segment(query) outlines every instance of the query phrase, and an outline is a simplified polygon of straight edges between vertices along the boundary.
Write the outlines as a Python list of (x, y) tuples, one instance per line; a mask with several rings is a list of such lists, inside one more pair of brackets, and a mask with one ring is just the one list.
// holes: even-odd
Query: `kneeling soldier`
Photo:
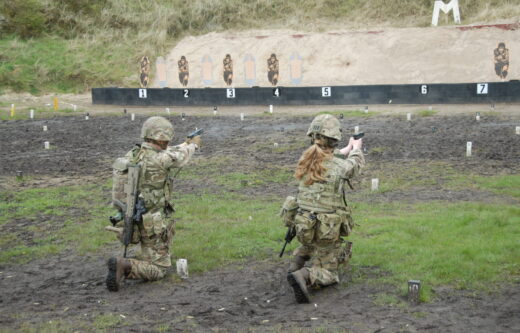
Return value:
[[(340, 264), (346, 264), (351, 255), (351, 247), (352, 243), (344, 241), (342, 237), (348, 236), (353, 226), (350, 209), (347, 205), (344, 195), (344, 188), (351, 178), (359, 174), (360, 169), (364, 166), (364, 157), (361, 150), (362, 140), (350, 139), (348, 146), (340, 150), (335, 149), (341, 137), (340, 124), (336, 118), (330, 115), (319, 115), (312, 122), (307, 133), (312, 139), (312, 145), (302, 154), (296, 169), (295, 176), (300, 182), (297, 198), (288, 197), (284, 204), (283, 217), (286, 225), (290, 228), (295, 228), (297, 239), (302, 245), (294, 251), (294, 259), (290, 266), (287, 278), (289, 283), (294, 290), (297, 303), (309, 303), (308, 286), (317, 287), (327, 286), (339, 282), (338, 268)], [(309, 259), (311, 264), (308, 268), (303, 266)]]
[[(108, 274), (106, 280), (106, 285), (109, 291), (119, 291), (122, 278), (152, 281), (158, 280), (164, 277), (166, 268), (171, 267), (170, 249), (171, 241), (175, 231), (175, 222), (172, 216), (174, 209), (172, 198), (172, 182), (175, 169), (184, 166), (191, 158), (196, 149), (201, 145), (201, 136), (194, 136), (182, 144), (172, 147), (167, 146), (173, 135), (173, 126), (168, 120), (162, 117), (150, 117), (143, 125), (141, 135), (144, 141), (141, 145), (137, 145), (122, 158), (117, 159), (114, 165), (113, 201), (118, 205), (123, 215), (125, 205), (121, 204), (130, 193), (135, 193), (136, 200), (134, 214), (130, 213), (136, 228), (135, 232), (130, 232), (130, 237), (128, 241), (141, 246), (141, 259), (112, 258), (108, 259)], [(125, 180), (129, 177), (129, 169), (137, 165), (137, 173), (134, 192), (130, 189)], [(123, 234), (128, 231), (118, 227), (122, 224), (119, 219), (110, 218), (114, 226), (105, 228), (119, 233), (119, 239), (123, 241)]]

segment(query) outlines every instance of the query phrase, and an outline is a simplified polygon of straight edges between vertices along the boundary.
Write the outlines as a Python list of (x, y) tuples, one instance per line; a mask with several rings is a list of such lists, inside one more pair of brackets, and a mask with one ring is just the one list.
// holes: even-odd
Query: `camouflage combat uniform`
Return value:
[[(174, 211), (172, 199), (172, 181), (177, 168), (184, 166), (190, 160), (198, 146), (193, 140), (200, 143), (200, 140), (190, 139), (186, 142), (172, 147), (166, 145), (173, 138), (173, 126), (168, 120), (162, 117), (151, 117), (144, 122), (142, 129), (141, 136), (145, 141), (141, 145), (137, 145), (122, 158), (118, 158), (113, 165), (114, 173), (113, 202), (124, 200), (125, 196), (123, 185), (126, 184), (125, 173), (130, 164), (139, 164), (139, 181), (137, 185), (139, 195), (138, 202), (144, 202), (145, 213), (139, 221), (135, 223), (131, 244), (140, 244), (141, 250), (141, 259), (118, 259), (112, 258), (108, 260), (109, 272), (107, 279), (107, 286), (110, 291), (118, 291), (123, 272), (126, 278), (153, 281), (164, 277), (165, 269), (171, 266), (170, 249), (171, 241), (175, 231), (175, 222), (172, 216)], [(115, 228), (107, 227), (111, 231), (116, 231), (120, 241), (124, 242), (122, 238), (124, 221), (120, 221)]]
[[(309, 175), (304, 175), (300, 180), (297, 198), (288, 197), (282, 209), (282, 217), (287, 227), (294, 227), (296, 231), (296, 236), (301, 244), (294, 252), (294, 258), (289, 271), (288, 280), (295, 290), (298, 302), (308, 302), (306, 287), (299, 284), (303, 282), (315, 287), (329, 285), (339, 282), (338, 270), (339, 264), (346, 264), (351, 255), (351, 243), (344, 241), (342, 237), (348, 236), (353, 228), (353, 222), (350, 209), (347, 205), (344, 197), (345, 189), (350, 179), (357, 176), (365, 163), (364, 156), (360, 149), (352, 149), (347, 156), (335, 149), (334, 154), (322, 162), (325, 169), (324, 181), (314, 181), (311, 185), (306, 185)], [(312, 122), (307, 133), (314, 140), (319, 137), (324, 137), (335, 142), (339, 142), (341, 135), (340, 123), (336, 118), (330, 115), (319, 115)], [(305, 262), (310, 260), (312, 265), (308, 268), (303, 267)]]
[(342, 237), (348, 236), (353, 226), (350, 208), (345, 205), (342, 198), (344, 185), (346, 187), (346, 180), (357, 176), (364, 163), (364, 157), (362, 151), (354, 148), (346, 159), (337, 156), (323, 163), (326, 169), (325, 182), (316, 182), (311, 185), (305, 185), (305, 177), (300, 181), (299, 192), (297, 198), (298, 210), (294, 220), (298, 240), (302, 245), (293, 252), (294, 256), (311, 257), (311, 265), (309, 269), (311, 286), (325, 286), (339, 282), (338, 273), (338, 266), (348, 260), (350, 254)]
[(165, 150), (158, 150), (146, 142), (141, 145), (140, 149), (134, 149), (127, 153), (126, 158), (141, 164), (139, 186), (140, 196), (144, 199), (147, 212), (143, 216), (143, 223), (139, 226), (139, 240), (141, 247), (141, 260), (129, 259), (132, 265), (131, 273), (126, 277), (132, 279), (157, 280), (162, 278), (166, 268), (171, 266), (170, 250), (171, 240), (175, 232), (175, 222), (172, 216), (173, 210), (171, 178), (176, 169), (186, 164), (190, 159), (196, 148), (196, 144), (183, 144), (173, 147), (169, 147)]

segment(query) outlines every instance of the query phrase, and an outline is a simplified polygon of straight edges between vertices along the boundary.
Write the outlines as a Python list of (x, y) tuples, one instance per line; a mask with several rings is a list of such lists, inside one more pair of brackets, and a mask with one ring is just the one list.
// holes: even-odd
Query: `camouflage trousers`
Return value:
[(170, 248), (172, 239), (175, 232), (175, 221), (172, 219), (166, 219), (164, 215), (159, 212), (154, 214), (145, 214), (143, 217), (143, 227), (139, 229), (140, 234), (141, 260), (135, 259), (130, 259), (132, 266), (131, 273), (126, 277), (129, 279), (140, 279), (148, 281), (155, 281), (161, 279), (165, 276), (166, 269), (171, 266), (171, 255)]
[(345, 256), (344, 252), (345, 250), (341, 242), (334, 243), (324, 246), (306, 245), (302, 245), (294, 251), (294, 256), (306, 256), (310, 257), (311, 267), (307, 268), (309, 271), (310, 281), (311, 285), (316, 287), (323, 286), (327, 286), (339, 282), (339, 277), (338, 273), (339, 265), (346, 263), (346, 258), (348, 261), (348, 256)]
[(298, 240), (302, 245), (293, 252), (295, 256), (309, 257), (311, 264), (309, 268), (311, 286), (317, 287), (322, 286), (327, 286), (339, 282), (339, 275), (338, 273), (339, 265), (347, 263), (350, 257), (351, 250), (340, 236), (347, 236), (350, 231), (350, 226), (348, 226), (348, 219), (343, 214), (321, 214), (313, 215), (308, 212), (299, 212), (295, 217), (295, 224)]

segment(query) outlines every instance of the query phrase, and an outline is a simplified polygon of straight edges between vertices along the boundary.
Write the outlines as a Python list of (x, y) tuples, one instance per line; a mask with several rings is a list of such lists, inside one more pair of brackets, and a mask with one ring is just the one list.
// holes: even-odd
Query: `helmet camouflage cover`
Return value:
[(323, 136), (338, 140), (338, 142), (341, 138), (341, 131), (340, 127), (341, 127), (339, 120), (335, 117), (329, 114), (322, 114), (324, 115), (319, 115), (314, 118), (308, 130), (307, 135), (310, 136), (313, 134), (319, 134)]
[(141, 132), (141, 137), (144, 139), (148, 138), (149, 139), (160, 141), (171, 141), (174, 133), (172, 124), (166, 118), (158, 116), (154, 116), (147, 119), (144, 123)]

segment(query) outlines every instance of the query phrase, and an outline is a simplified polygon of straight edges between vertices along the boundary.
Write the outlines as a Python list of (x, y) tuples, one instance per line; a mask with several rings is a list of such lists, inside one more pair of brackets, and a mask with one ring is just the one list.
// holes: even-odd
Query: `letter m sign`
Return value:
[(452, 0), (447, 4), (443, 3), (445, 2), (441, 0), (436, 0), (434, 4), (434, 8), (432, 18), (432, 26), (437, 26), (439, 17), (439, 14), (441, 10), (448, 15), (449, 11), (453, 10), (453, 14), (455, 23), (460, 24), (460, 16), (458, 0)]

